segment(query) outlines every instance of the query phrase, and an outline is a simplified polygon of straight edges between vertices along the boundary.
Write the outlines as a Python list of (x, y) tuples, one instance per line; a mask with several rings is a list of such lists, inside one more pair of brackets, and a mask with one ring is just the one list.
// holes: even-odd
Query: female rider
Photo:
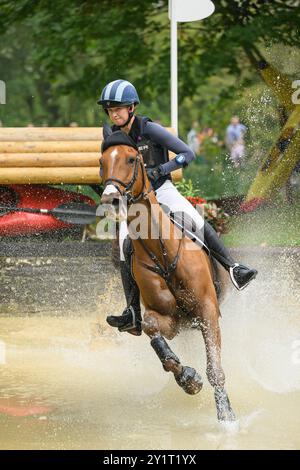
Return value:
[[(203, 228), (203, 219), (197, 211), (178, 191), (172, 183), (170, 173), (175, 170), (186, 167), (195, 157), (191, 149), (182, 141), (157, 123), (152, 122), (149, 118), (134, 115), (135, 109), (140, 101), (136, 89), (130, 82), (120, 79), (109, 83), (105, 86), (97, 103), (103, 107), (113, 124), (112, 131), (121, 130), (129, 135), (136, 144), (143, 158), (151, 185), (155, 191), (158, 202), (168, 208), (170, 214), (179, 213), (191, 218), (198, 227)], [(118, 327), (120, 331), (128, 331), (134, 334), (141, 334), (141, 317), (139, 289), (131, 274), (130, 263), (132, 249), (129, 237), (125, 238), (123, 249), (125, 262), (121, 260), (121, 273), (124, 290), (127, 302), (127, 306), (122, 315), (106, 317), (111, 326)], [(257, 271), (235, 262), (210, 224), (204, 221), (204, 240), (213, 255), (223, 266), (227, 270), (234, 285), (239, 290), (244, 288), (257, 276)], [(168, 154), (170, 150), (176, 154), (175, 159), (169, 160)], [(203, 247), (203, 241), (196, 237), (196, 241)]]

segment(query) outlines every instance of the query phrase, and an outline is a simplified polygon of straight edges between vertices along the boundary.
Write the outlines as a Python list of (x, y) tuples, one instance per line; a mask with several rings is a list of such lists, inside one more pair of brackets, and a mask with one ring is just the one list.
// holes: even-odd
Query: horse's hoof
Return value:
[(181, 374), (179, 376), (175, 376), (175, 379), (178, 385), (187, 393), (191, 395), (194, 395), (198, 393), (202, 388), (203, 384), (201, 376), (197, 373), (195, 369), (187, 366), (183, 366)]

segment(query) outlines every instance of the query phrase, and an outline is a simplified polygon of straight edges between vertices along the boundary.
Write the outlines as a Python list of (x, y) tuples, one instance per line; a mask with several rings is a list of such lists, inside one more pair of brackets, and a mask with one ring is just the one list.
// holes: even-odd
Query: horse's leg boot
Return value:
[(151, 341), (151, 345), (155, 351), (163, 366), (165, 369), (165, 363), (169, 360), (173, 360), (175, 363), (180, 364), (180, 360), (179, 359), (174, 353), (169, 346), (164, 338), (164, 337), (159, 334), (159, 335), (154, 336)]

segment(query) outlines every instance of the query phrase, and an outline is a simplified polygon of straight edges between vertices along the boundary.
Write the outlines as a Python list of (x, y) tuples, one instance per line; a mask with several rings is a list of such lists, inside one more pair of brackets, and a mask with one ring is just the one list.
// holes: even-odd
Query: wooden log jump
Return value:
[(88, 153), (80, 152), (67, 152), (61, 153), (57, 152), (55, 153), (14, 153), (8, 154), (6, 153), (0, 154), (0, 168), (23, 167), (27, 168), (34, 167), (36, 168), (41, 167), (97, 167), (99, 170), (99, 164), (100, 152), (96, 153), (92, 152)]
[[(101, 146), (101, 140), (89, 141), (82, 141), (78, 140), (72, 141), (0, 141), (0, 153), (35, 153), (76, 152), (100, 152)], [(1, 134), (1, 127), (0, 129), (0, 136)]]
[[(67, 128), (49, 128), (28, 127), (24, 128), (0, 128), (0, 185), (19, 184), (100, 184), (99, 165), (100, 152), (103, 135), (102, 128), (71, 127)], [(179, 181), (182, 177), (182, 170), (171, 173), (173, 181)], [(174, 154), (170, 153), (170, 158), (174, 158)]]
[(76, 140), (83, 141), (101, 141), (103, 137), (102, 128), (98, 127), (95, 128), (91, 127), (70, 127), (66, 128), (62, 127), (55, 127), (51, 128), (41, 127), (28, 127), (24, 128), (20, 127), (21, 128), (0, 128), (0, 141), (72, 141)]

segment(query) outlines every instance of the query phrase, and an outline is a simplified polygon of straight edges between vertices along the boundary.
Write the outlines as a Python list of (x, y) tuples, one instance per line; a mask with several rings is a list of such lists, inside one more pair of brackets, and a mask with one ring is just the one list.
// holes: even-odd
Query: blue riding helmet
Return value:
[(139, 97), (135, 88), (131, 83), (125, 80), (119, 79), (109, 83), (105, 86), (97, 103), (102, 106), (105, 110), (112, 107), (131, 105), (135, 105), (140, 103)]

